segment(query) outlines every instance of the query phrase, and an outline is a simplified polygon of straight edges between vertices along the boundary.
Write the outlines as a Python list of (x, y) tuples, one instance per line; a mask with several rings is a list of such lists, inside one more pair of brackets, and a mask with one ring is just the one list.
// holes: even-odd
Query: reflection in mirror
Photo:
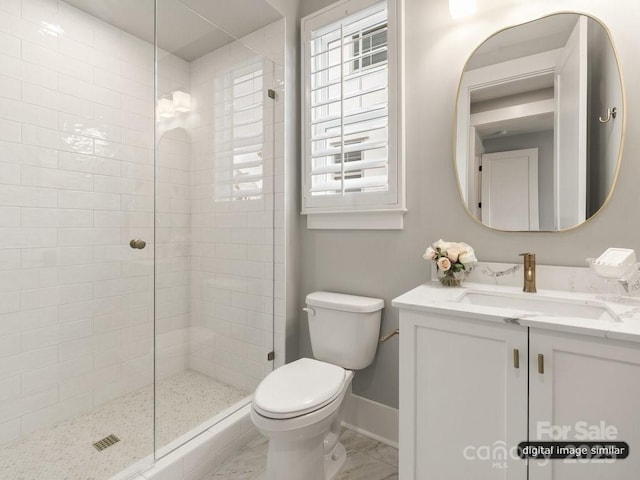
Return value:
[(215, 117), (215, 138), (214, 149), (217, 169), (215, 179), (215, 201), (259, 200), (263, 198), (263, 181), (264, 165), (263, 152), (265, 148), (264, 115), (264, 93), (265, 62), (257, 56), (252, 56), (247, 61), (219, 74), (215, 80), (215, 90), (226, 94), (215, 96), (214, 107), (220, 112)]
[(477, 48), (465, 65), (460, 84), (457, 105), (455, 162), (462, 200), (470, 214), (487, 226), (506, 231), (559, 231), (577, 226), (598, 212), (612, 193), (618, 169), (623, 130), (624, 98), (616, 54), (608, 33), (599, 21), (584, 15), (564, 13), (550, 16), (498, 32)]

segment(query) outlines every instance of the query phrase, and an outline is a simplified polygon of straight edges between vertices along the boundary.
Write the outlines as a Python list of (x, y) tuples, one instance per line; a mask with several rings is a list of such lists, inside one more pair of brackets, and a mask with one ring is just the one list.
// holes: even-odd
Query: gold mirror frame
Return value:
[[(492, 230), (508, 233), (555, 233), (569, 231), (581, 227), (600, 214), (608, 204), (615, 190), (621, 166), (626, 134), (626, 115), (627, 101), (623, 71), (619, 54), (610, 29), (598, 18), (588, 13), (573, 11), (557, 11), (533, 19), (528, 21), (510, 25), (502, 28), (484, 39), (470, 54), (465, 62), (461, 73), (456, 96), (452, 141), (453, 153), (453, 164), (459, 198), (468, 215), (475, 221), (481, 225)], [(607, 195), (601, 206), (590, 216), (583, 221), (567, 228), (552, 230), (506, 230), (487, 225), (477, 218), (469, 208), (468, 202), (464, 200), (457, 159), (458, 106), (460, 101), (463, 84), (463, 76), (466, 68), (470, 61), (479, 49), (489, 40), (506, 31), (554, 16), (563, 14), (578, 15), (587, 17), (598, 23), (607, 34), (618, 68), (622, 105), (617, 111), (618, 117), (622, 123), (620, 135), (620, 143), (614, 175)]]

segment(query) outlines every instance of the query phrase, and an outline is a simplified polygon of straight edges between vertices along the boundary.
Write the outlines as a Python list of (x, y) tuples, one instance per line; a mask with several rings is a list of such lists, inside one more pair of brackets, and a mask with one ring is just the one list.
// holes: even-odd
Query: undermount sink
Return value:
[(456, 301), (457, 303), (508, 309), (527, 312), (522, 316), (551, 316), (592, 319), (615, 322), (620, 321), (617, 315), (610, 310), (606, 305), (596, 301), (579, 300), (566, 298), (547, 297), (534, 293), (526, 293), (520, 294), (512, 293), (477, 291), (470, 290), (461, 295)]

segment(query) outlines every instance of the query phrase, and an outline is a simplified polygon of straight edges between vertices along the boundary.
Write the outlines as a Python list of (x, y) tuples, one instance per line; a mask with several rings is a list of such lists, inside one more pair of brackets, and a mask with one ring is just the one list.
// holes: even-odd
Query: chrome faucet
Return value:
[(519, 255), (524, 257), (524, 279), (523, 292), (536, 293), (535, 275), (536, 265), (535, 258), (535, 254), (531, 253), (522, 253)]

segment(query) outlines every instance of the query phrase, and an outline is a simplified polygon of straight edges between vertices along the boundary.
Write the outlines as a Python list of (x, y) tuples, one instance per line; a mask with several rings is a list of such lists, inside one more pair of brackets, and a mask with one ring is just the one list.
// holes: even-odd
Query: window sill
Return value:
[(307, 229), (313, 229), (359, 230), (402, 230), (404, 216), (406, 209), (398, 210), (358, 211), (321, 213), (307, 213)]

